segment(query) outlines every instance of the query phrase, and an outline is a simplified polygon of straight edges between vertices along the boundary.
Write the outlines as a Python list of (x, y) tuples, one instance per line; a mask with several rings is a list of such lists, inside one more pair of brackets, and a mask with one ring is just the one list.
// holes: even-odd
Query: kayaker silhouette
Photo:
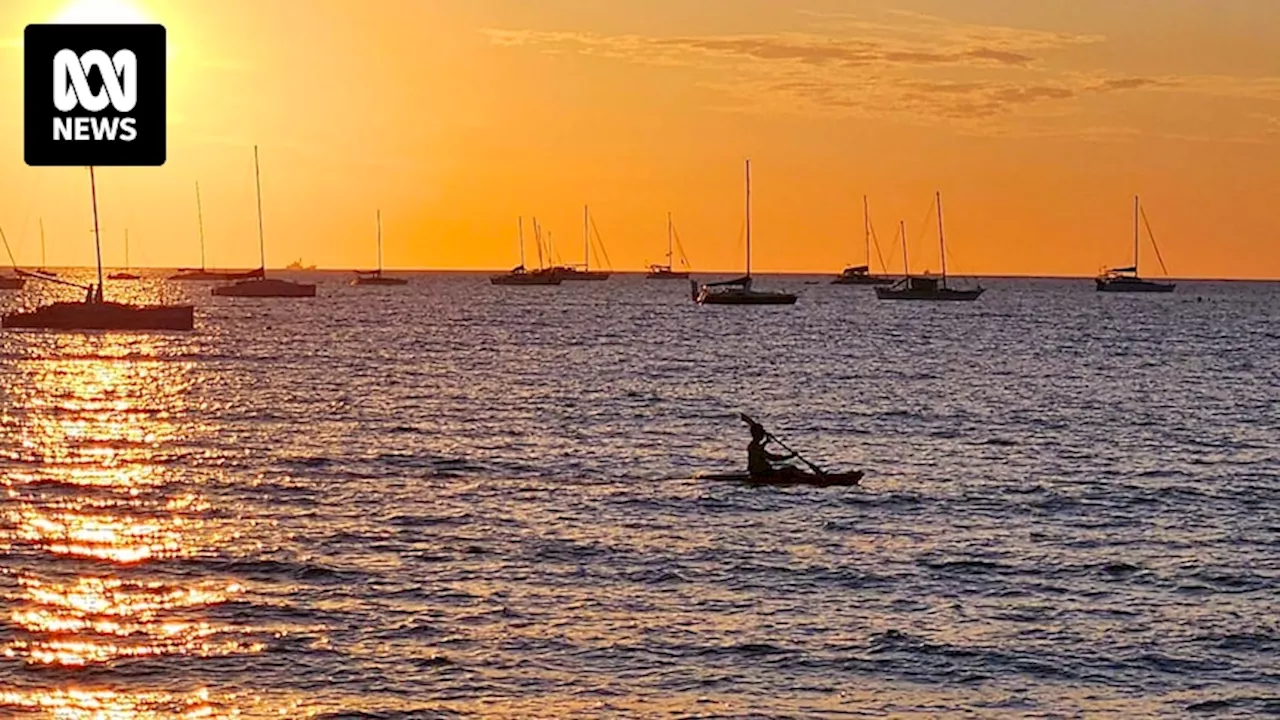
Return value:
[(775, 463), (782, 463), (797, 457), (794, 452), (785, 455), (773, 454), (765, 448), (771, 437), (762, 426), (754, 422), (749, 422), (752, 439), (748, 447), (748, 472), (751, 477), (769, 477), (788, 470), (793, 470), (789, 466), (780, 468)]

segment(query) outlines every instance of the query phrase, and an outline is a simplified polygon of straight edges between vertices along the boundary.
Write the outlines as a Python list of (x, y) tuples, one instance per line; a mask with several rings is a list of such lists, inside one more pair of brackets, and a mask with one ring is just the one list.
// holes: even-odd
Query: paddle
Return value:
[(749, 425), (760, 427), (765, 433), (767, 438), (771, 439), (785, 450), (791, 453), (798, 459), (804, 463), (816, 474), (822, 477), (828, 476), (823, 470), (788, 446), (749, 416), (744, 413), (739, 414), (741, 420)]

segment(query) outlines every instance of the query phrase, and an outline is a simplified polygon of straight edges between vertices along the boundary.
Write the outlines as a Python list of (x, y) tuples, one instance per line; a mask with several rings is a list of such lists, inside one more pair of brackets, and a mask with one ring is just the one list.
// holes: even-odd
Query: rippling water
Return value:
[[(0, 716), (128, 720), (210, 717), (729, 717), (733, 716), (1248, 717), (1280, 713), (1280, 299), (1273, 284), (1184, 283), (1173, 297), (1098, 296), (1088, 282), (1000, 281), (975, 305), (878, 303), (868, 289), (772, 279), (805, 293), (795, 308), (696, 308), (683, 285), (630, 279), (556, 288), (494, 288), (479, 276), (421, 275), (408, 288), (357, 288), (320, 274), (318, 299), (261, 301), (209, 297), (207, 286), (112, 284), (111, 291), (197, 302), (197, 333), (174, 335), (0, 333)], [(831, 466), (868, 469), (861, 489), (755, 489), (692, 479), (696, 473), (741, 467), (747, 438), (736, 412), (749, 411), (802, 452)], [(0, 295), (0, 310), (31, 303), (47, 288)]]

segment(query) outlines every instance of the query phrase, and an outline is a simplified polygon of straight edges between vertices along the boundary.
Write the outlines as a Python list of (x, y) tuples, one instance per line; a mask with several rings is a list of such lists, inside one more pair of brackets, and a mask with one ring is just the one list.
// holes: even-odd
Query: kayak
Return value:
[(844, 487), (857, 486), (865, 474), (861, 471), (854, 471), (819, 475), (792, 469), (765, 476), (753, 476), (745, 472), (699, 475), (698, 479), (714, 481), (725, 481), (760, 486), (793, 487), (799, 486), (818, 487)]

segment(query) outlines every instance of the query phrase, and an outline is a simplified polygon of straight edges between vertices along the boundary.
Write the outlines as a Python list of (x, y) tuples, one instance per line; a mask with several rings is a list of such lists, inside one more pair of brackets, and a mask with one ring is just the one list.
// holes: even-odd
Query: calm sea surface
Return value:
[[(1100, 296), (1088, 281), (994, 281), (977, 304), (878, 303), (870, 289), (774, 278), (760, 284), (805, 291), (795, 308), (700, 308), (689, 302), (687, 284), (626, 278), (554, 288), (497, 288), (478, 275), (416, 275), (408, 288), (351, 288), (346, 276), (318, 274), (318, 299), (268, 301), (210, 297), (208, 285), (110, 284), (107, 295), (193, 299), (198, 331), (173, 335), (0, 333), (0, 717), (64, 719), (538, 717), (1251, 717), (1280, 715), (1280, 289), (1276, 285), (1183, 282), (1172, 297)], [(801, 452), (832, 468), (866, 468), (863, 488), (761, 490), (693, 478), (744, 466), (747, 437), (737, 412), (750, 412)], [(31, 303), (54, 287), (0, 294), (0, 311)]]

